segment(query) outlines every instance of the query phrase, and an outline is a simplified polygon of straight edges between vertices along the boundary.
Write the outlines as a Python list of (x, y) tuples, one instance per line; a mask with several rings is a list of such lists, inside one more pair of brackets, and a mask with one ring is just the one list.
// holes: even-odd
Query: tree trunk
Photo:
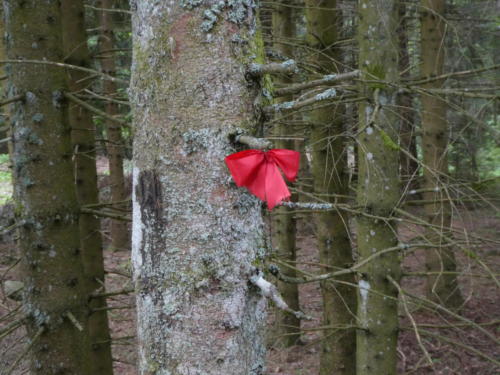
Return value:
[[(14, 64), (9, 67), (10, 91), (13, 95), (25, 94), (25, 100), (15, 104), (13, 112), (14, 132), (13, 168), (15, 176), (15, 195), (17, 220), (25, 224), (20, 228), (20, 245), (24, 275), (24, 310), (28, 317), (27, 324), (28, 335), (31, 340), (31, 370), (33, 374), (90, 374), (90, 345), (86, 330), (89, 311), (82, 264), (78, 222), (79, 218), (79, 208), (75, 192), (69, 127), (63, 94), (66, 89), (64, 70), (54, 66), (44, 65)], [(60, 4), (56, 1), (26, 2), (3, 0), (6, 11), (6, 34), (8, 57), (12, 59), (43, 60), (63, 62)]]
[[(315, 194), (321, 194), (321, 198), (334, 202), (343, 202), (335, 198), (330, 194), (347, 194), (347, 152), (345, 148), (345, 139), (342, 135), (344, 131), (342, 115), (346, 109), (339, 104), (312, 110), (308, 118), (312, 122), (310, 140), (312, 155), (312, 170), (314, 190)], [(354, 287), (325, 280), (321, 285), (323, 301), (323, 325), (333, 327), (324, 331), (320, 361), (320, 374), (355, 374), (355, 349), (356, 345), (355, 332), (356, 293)], [(307, 28), (306, 40), (311, 56), (309, 61), (325, 74), (334, 74), (339, 72), (338, 65), (340, 54), (335, 45), (338, 33), (340, 12), (335, 0), (305, 0)], [(348, 222), (348, 217), (340, 212), (330, 211), (315, 214), (316, 233), (320, 264), (337, 267), (349, 267), (353, 261)], [(353, 274), (337, 278), (340, 281), (354, 283)], [(329, 272), (330, 268), (325, 268), (323, 272)]]
[[(82, 107), (70, 102), (69, 109), (69, 123), (72, 129), (71, 136), (74, 155), (73, 159), (75, 172), (76, 190), (80, 205), (94, 204), (98, 202), (97, 175), (95, 157), (95, 129), (91, 113)], [(91, 68), (91, 64), (85, 28), (84, 5), (82, 0), (62, 0), (62, 20), (65, 63)], [(93, 215), (82, 214), (79, 220), (81, 251), (88, 293), (90, 294), (102, 288), (104, 284), (104, 274), (103, 247), (99, 219)], [(97, 375), (112, 374), (113, 370), (110, 336), (106, 309), (90, 314), (88, 326), (92, 348), (91, 359), (92, 373)], [(88, 86), (87, 78), (88, 74), (75, 70), (67, 70), (68, 89), (72, 92), (79, 92)], [(91, 298), (90, 303), (90, 309), (106, 308), (106, 298)]]
[[(4, 130), (0, 130), (0, 141), (11, 136), (9, 115), (8, 114), (8, 106), (2, 106), (0, 109), (0, 128), (4, 128)], [(12, 154), (12, 144), (11, 140), (6, 142), (0, 143), (0, 154)], [(0, 41), (0, 59), (5, 61), (6, 55), (6, 51), (4, 38), (2, 37)], [(2, 4), (0, 4), (0, 14), (1, 18), (0, 27), (0, 35), (4, 35), (5, 30), (3, 21), (5, 17)], [(8, 97), (6, 88), (7, 86), (5, 79), (0, 82), (1, 91), (0, 89), (0, 97), (4, 98)], [(4, 63), (0, 68), (0, 77), (4, 77), (6, 73)]]
[[(394, 109), (396, 92), (394, 88), (389, 85), (368, 83), (359, 87), (364, 96), (370, 99), (359, 105), (359, 154), (358, 205), (364, 212), (357, 217), (358, 261), (362, 261), (370, 256), (397, 245), (396, 229), (392, 223), (391, 217), (399, 199), (398, 162), (398, 119)], [(400, 265), (397, 252), (389, 252), (374, 259), (359, 269), (361, 276), (359, 280), (357, 352), (357, 375), (383, 374), (388, 375), (396, 374), (398, 325), (397, 289), (387, 277), (399, 282), (400, 274)], [(361, 0), (359, 4), (359, 24), (358, 31), (359, 53), (359, 66), (363, 79), (370, 80), (377, 79), (396, 83), (398, 79), (398, 55), (396, 31), (397, 7), (397, 0)]]
[(131, 96), (135, 125), (134, 153), (132, 258), (137, 297), (139, 364), (141, 374), (242, 374), (262, 374), (264, 370), (265, 299), (248, 280), (262, 262), (266, 254), (260, 201), (232, 183), (223, 158), (234, 151), (230, 139), (237, 130), (251, 133), (255, 128), (253, 104), (257, 92), (245, 78), (245, 65), (254, 62), (263, 63), (263, 43), (256, 22), (253, 1), (220, 2), (208, 9), (206, 3), (197, 1), (159, 2), (137, 0), (132, 3), (133, 19), (133, 58)]
[[(277, 252), (277, 256), (286, 261), (296, 261), (296, 223), (293, 210), (285, 207), (278, 207), (274, 209), (272, 225), (274, 246)], [(290, 44), (282, 42), (292, 40), (295, 36), (295, 21), (293, 17), (293, 8), (276, 2), (272, 14), (273, 48), (287, 58), (293, 58), (293, 49)], [(300, 320), (294, 315), (277, 308), (276, 313), (276, 331), (272, 333), (277, 336), (276, 346), (289, 347), (295, 344), (300, 337)], [(295, 311), (299, 311), (299, 298), (298, 285), (278, 281), (278, 288), (283, 298), (289, 307)], [(290, 136), (290, 127), (285, 124), (287, 120), (275, 118), (276, 122), (274, 129), (274, 135), (278, 137)], [(276, 140), (274, 144), (276, 148), (294, 149), (294, 141), (288, 140)], [(289, 77), (283, 76), (276, 79), (276, 83), (289, 84), (293, 81)], [(295, 270), (289, 269), (281, 270), (287, 277), (297, 277)], [(276, 103), (292, 100), (292, 96), (276, 98)], [(292, 200), (296, 198), (294, 193)], [(276, 117), (281, 116), (277, 113)]]
[[(104, 119), (105, 123), (107, 135), (107, 151), (109, 163), (110, 179), (111, 201), (116, 203), (116, 207), (124, 207), (123, 201), (127, 198), (125, 186), (125, 182), (123, 166), (124, 150), (125, 145), (123, 139), (121, 125), (109, 119)], [(101, 32), (99, 42), (99, 47), (102, 72), (112, 76), (116, 76), (116, 67), (113, 50), (114, 48), (114, 37), (112, 17), (114, 13), (107, 11), (98, 11), (100, 16), (100, 22)], [(111, 243), (110, 248), (113, 250), (125, 250), (129, 249), (130, 243), (128, 227), (126, 222), (118, 220), (111, 220)], [(109, 97), (113, 97), (117, 91), (116, 83), (108, 80), (103, 82), (103, 95)], [(111, 101), (106, 101), (105, 110), (108, 115), (112, 117), (118, 115), (118, 111), (117, 104)], [(114, 0), (101, 0), (98, 4), (99, 8), (108, 9), (112, 9)]]
[[(399, 112), (400, 122), (400, 135), (399, 135), (401, 151), (400, 152), (400, 171), (405, 188), (417, 189), (418, 165), (418, 160), (416, 144), (415, 120), (413, 104), (413, 96), (409, 93), (400, 93), (397, 98), (397, 107)], [(406, 0), (398, 0), (398, 28), (397, 33), (399, 40), (399, 69), (402, 78), (408, 78), (410, 75), (410, 57), (408, 47), (408, 21)]]
[[(428, 271), (456, 272), (456, 262), (453, 250), (448, 247), (441, 247), (446, 241), (442, 235), (450, 236), (451, 218), (451, 207), (446, 191), (448, 172), (448, 158), (447, 151), (449, 132), (446, 115), (447, 107), (444, 100), (430, 95), (422, 95), (422, 146), (424, 167), (424, 188), (428, 191), (424, 193), (424, 201), (435, 201), (424, 206), (428, 222), (439, 227), (439, 234), (430, 228), (426, 232), (427, 238), (432, 244), (436, 244), (436, 248), (428, 249), (426, 253), (426, 266)], [(445, 8), (446, 0), (421, 0), (421, 27), (422, 77), (437, 76), (443, 74), (445, 22), (442, 18)], [(452, 273), (428, 277), (426, 285), (427, 297), (453, 308), (458, 308), (463, 304), (463, 300), (456, 276)], [(442, 81), (435, 81), (425, 85), (425, 89), (438, 88), (442, 87)]]

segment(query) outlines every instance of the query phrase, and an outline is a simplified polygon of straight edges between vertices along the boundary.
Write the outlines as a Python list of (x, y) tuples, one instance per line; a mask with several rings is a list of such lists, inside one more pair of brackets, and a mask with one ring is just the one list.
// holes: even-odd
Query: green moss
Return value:
[(399, 151), (400, 149), (400, 148), (390, 137), (385, 131), (381, 130), (380, 131), (380, 132), (384, 145), (388, 148), (392, 150)]
[[(373, 65), (369, 65), (366, 67), (366, 71), (368, 74), (368, 79), (372, 79), (385, 80), (386, 76), (386, 72), (385, 71), (384, 66), (383, 66), (379, 64), (371, 64)], [(368, 85), (368, 86), (373, 89), (377, 88), (382, 89), (386, 87), (386, 85), (382, 83), (378, 82), (373, 82)]]

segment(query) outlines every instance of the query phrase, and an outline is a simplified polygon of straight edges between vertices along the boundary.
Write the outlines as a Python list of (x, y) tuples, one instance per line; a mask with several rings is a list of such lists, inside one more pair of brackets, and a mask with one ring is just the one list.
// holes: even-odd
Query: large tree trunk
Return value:
[[(312, 170), (314, 190), (315, 194), (320, 194), (322, 199), (339, 202), (333, 195), (338, 194), (347, 195), (347, 153), (345, 149), (345, 138), (341, 135), (344, 131), (342, 116), (345, 108), (337, 104), (310, 111), (309, 119), (312, 123), (310, 138), (312, 153)], [(333, 327), (324, 331), (320, 361), (320, 374), (355, 374), (355, 349), (356, 345), (355, 332), (356, 290), (350, 286), (329, 281), (320, 282), (323, 300), (323, 325)], [(340, 13), (335, 0), (306, 0), (306, 13), (307, 29), (306, 40), (311, 52), (310, 62), (319, 68), (325, 74), (339, 73), (338, 65), (340, 54), (334, 45), (337, 40)], [(349, 235), (348, 216), (336, 211), (315, 213), (316, 233), (320, 263), (335, 267), (349, 267), (353, 261)], [(341, 281), (354, 283), (353, 274), (337, 278)], [(323, 272), (330, 272), (331, 268), (325, 268)]]
[[(75, 190), (69, 127), (63, 94), (66, 89), (64, 70), (54, 66), (46, 65), (14, 64), (8, 68), (11, 86), (10, 91), (13, 95), (25, 94), (25, 100), (15, 104), (13, 112), (14, 130), (13, 168), (15, 176), (15, 196), (18, 221), (25, 223), (20, 229), (20, 245), (24, 275), (24, 310), (27, 316), (28, 335), (31, 340), (31, 370), (33, 374), (89, 374), (90, 346), (86, 330), (89, 312), (81, 255), (78, 220), (80, 215)], [(4, 0), (6, 15), (6, 34), (8, 57), (12, 59), (44, 60), (61, 62), (63, 58), (60, 4), (55, 1), (27, 2)]]
[(255, 128), (253, 105), (256, 93), (245, 79), (245, 64), (263, 61), (262, 40), (255, 26), (254, 1), (236, 1), (228, 5), (220, 2), (209, 11), (206, 2), (185, 1), (173, 2), (152, 2), (148, 0), (136, 0), (133, 4), (133, 59), (131, 95), (135, 125), (134, 154), (132, 255), (137, 296), (139, 363), (141, 374), (262, 374), (264, 366), (265, 301), (258, 290), (249, 283), (249, 279), (266, 254), (260, 201), (233, 184), (223, 158), (234, 151), (229, 136), (238, 130), (250, 132)]
[[(125, 145), (123, 139), (121, 125), (116, 122), (109, 119), (105, 119), (107, 139), (106, 147), (109, 161), (110, 181), (111, 201), (115, 203), (115, 207), (120, 207), (124, 208), (125, 204), (123, 203), (127, 197), (125, 183), (123, 166), (124, 150)], [(98, 11), (100, 16), (100, 24), (101, 30), (99, 42), (99, 46), (101, 66), (103, 72), (112, 76), (116, 76), (116, 66), (114, 54), (114, 35), (112, 17), (114, 13), (107, 11)], [(111, 242), (110, 248), (113, 250), (128, 250), (130, 245), (128, 226), (126, 222), (118, 220), (111, 220), (110, 232)], [(116, 94), (117, 90), (116, 83), (108, 80), (103, 83), (103, 95), (111, 98)], [(105, 110), (108, 115), (112, 117), (118, 115), (118, 108), (116, 103), (112, 101), (106, 101), (106, 106)], [(98, 4), (100, 8), (107, 9), (113, 8), (114, 0), (101, 0)]]
[[(395, 113), (396, 95), (394, 88), (387, 85), (369, 83), (359, 87), (368, 99), (359, 106), (360, 133), (358, 150), (359, 154), (358, 204), (364, 212), (357, 217), (358, 261), (362, 261), (370, 256), (397, 245), (396, 229), (392, 224), (391, 217), (399, 199), (398, 162), (398, 119)], [(389, 252), (375, 258), (359, 269), (361, 276), (359, 282), (357, 352), (357, 375), (383, 374), (387, 375), (396, 374), (398, 325), (397, 288), (390, 280), (389, 276), (398, 283), (400, 276), (400, 265), (397, 252)], [(359, 4), (359, 24), (358, 31), (359, 53), (359, 65), (363, 79), (370, 80), (378, 79), (396, 83), (398, 79), (398, 54), (396, 32), (397, 0), (361, 0)]]
[[(75, 172), (76, 190), (80, 205), (93, 204), (98, 203), (97, 175), (95, 157), (95, 129), (91, 113), (84, 108), (76, 104), (70, 103), (69, 110), (69, 123), (72, 129), (71, 136), (74, 155), (73, 159)], [(90, 68), (91, 64), (85, 28), (84, 5), (82, 0), (62, 0), (62, 21), (65, 62), (74, 65)], [(87, 214), (81, 214), (79, 221), (81, 244), (81, 250), (86, 282), (89, 294), (101, 289), (104, 284), (104, 274), (103, 247), (99, 219), (93, 215)], [(92, 349), (91, 360), (92, 374), (111, 374), (113, 370), (110, 336), (106, 309), (106, 298), (91, 298), (90, 303), (90, 309), (102, 309), (91, 314), (88, 325)], [(71, 92), (78, 92), (87, 87), (88, 83), (85, 79), (89, 74), (76, 70), (67, 70), (68, 87)]]
[[(448, 247), (441, 247), (446, 241), (442, 234), (449, 238), (451, 223), (451, 207), (446, 190), (448, 171), (448, 159), (447, 150), (449, 134), (447, 119), (447, 106), (444, 100), (430, 95), (422, 95), (422, 145), (424, 168), (424, 200), (432, 202), (424, 205), (429, 224), (440, 227), (438, 234), (433, 228), (426, 230), (427, 239), (432, 243), (436, 244), (436, 248), (428, 249), (426, 255), (426, 266), (428, 271), (439, 272), (452, 272), (428, 277), (426, 287), (427, 297), (453, 308), (461, 307), (463, 301), (456, 277), (453, 273), (456, 269), (456, 262), (453, 250)], [(421, 0), (421, 31), (422, 71), (423, 77), (439, 76), (443, 73), (444, 59), (444, 43), (445, 23), (442, 18), (445, 8), (446, 0)], [(424, 86), (428, 89), (441, 87), (443, 81), (434, 81)]]
[[(286, 261), (296, 262), (296, 223), (293, 210), (285, 207), (278, 207), (274, 209), (272, 222), (273, 242), (277, 256)], [(293, 48), (290, 43), (296, 34), (293, 8), (276, 2), (273, 9), (272, 17), (273, 47), (285, 57), (293, 58)], [(300, 320), (294, 315), (277, 308), (276, 313), (276, 331), (272, 333), (278, 337), (275, 345), (286, 347), (294, 345), (300, 337)], [(299, 311), (299, 298), (298, 285), (279, 281), (278, 288), (283, 298), (289, 307), (295, 311)], [(291, 136), (290, 126), (286, 126), (286, 119), (275, 118), (276, 122), (274, 129), (274, 135), (280, 137)], [(276, 148), (294, 149), (294, 141), (279, 139), (274, 142)], [(292, 81), (290, 77), (284, 76), (276, 79), (277, 83), (289, 85)], [(296, 271), (292, 269), (285, 269), (281, 271), (288, 277), (296, 277)], [(276, 103), (292, 100), (291, 95), (275, 99)], [(297, 198), (295, 193), (291, 200)], [(276, 117), (281, 116), (277, 113)]]

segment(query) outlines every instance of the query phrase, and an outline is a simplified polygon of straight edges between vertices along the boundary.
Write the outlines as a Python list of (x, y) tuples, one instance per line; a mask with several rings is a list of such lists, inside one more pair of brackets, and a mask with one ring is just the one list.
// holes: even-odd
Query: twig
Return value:
[(129, 294), (135, 292), (135, 289), (133, 288), (126, 288), (118, 291), (102, 293), (96, 293), (91, 295), (90, 297), (93, 298), (102, 298), (114, 296), (119, 295)]
[(348, 80), (359, 77), (359, 71), (355, 69), (355, 71), (342, 74), (335, 74), (327, 75), (320, 79), (307, 82), (300, 83), (292, 85), (282, 88), (273, 90), (273, 96), (284, 96), (300, 92), (300, 91), (311, 88), (324, 85), (330, 85), (337, 82)]
[(294, 315), (297, 319), (302, 320), (313, 320), (301, 311), (295, 311), (291, 309), (283, 299), (278, 290), (275, 286), (264, 279), (261, 272), (259, 273), (250, 277), (250, 282), (259, 288), (264, 296), (272, 300), (279, 309), (286, 311)]
[(119, 205), (132, 202), (131, 201), (131, 199), (125, 199), (127, 200), (117, 201), (107, 202), (103, 202), (85, 205), (80, 207), (84, 208), (87, 208), (92, 209), (110, 206)]
[(433, 366), (432, 358), (430, 356), (421, 339), (418, 328), (416, 322), (411, 314), (407, 303), (406, 298), (399, 284), (389, 275), (387, 275), (387, 278), (398, 290), (404, 310), (410, 321), (414, 329), (415, 336), (419, 345), (423, 352), (426, 359), (431, 366)]
[(336, 210), (338, 205), (331, 203), (327, 203), (305, 202), (298, 202), (282, 201), (277, 205), (287, 207), (293, 209), (304, 209), (316, 211), (327, 211)]
[(449, 73), (438, 76), (426, 78), (427, 79), (413, 80), (414, 81), (409, 80), (412, 85), (418, 85), (445, 79), (451, 77), (465, 76), (466, 75), (475, 74), (490, 70), (495, 70), (500, 68), (500, 64), (496, 65), (473, 70), (469, 70)]
[(478, 324), (450, 310), (444, 306), (437, 303), (431, 300), (414, 295), (402, 289), (402, 293), (414, 299), (422, 302), (431, 306), (435, 309), (446, 313), (463, 322), (465, 322), (476, 328), (487, 336), (494, 342), (498, 345), (500, 342), (495, 336)]
[(19, 101), (24, 100), (25, 96), (25, 94), (22, 94), (18, 95), (0, 102), (0, 106), (2, 106), (15, 102)]
[(69, 311), (64, 314), (78, 330), (81, 332), (83, 331), (83, 327), (79, 321), (76, 318), (70, 311)]
[(18, 319), (13, 322), (12, 322), (5, 327), (0, 330), (0, 339), (2, 339), (7, 336), (21, 326), (26, 318), (24, 315), (23, 317)]
[(251, 148), (258, 149), (268, 149), (272, 147), (272, 142), (266, 139), (262, 138), (258, 138), (250, 136), (244, 135), (240, 135), (235, 138), (236, 142), (247, 145)]
[(10, 375), (24, 357), (31, 349), (35, 343), (39, 338), (41, 336), (45, 329), (44, 327), (40, 327), (35, 335), (29, 344), (16, 359), (6, 372), (3, 374), (8, 375)]
[(115, 103), (121, 105), (125, 105), (130, 106), (130, 102), (129, 101), (125, 101), (112, 98), (111, 98), (107, 96), (100, 95), (88, 89), (85, 89), (84, 92), (89, 94), (89, 95), (98, 99)]
[(288, 60), (281, 63), (277, 63), (259, 64), (255, 63), (250, 65), (248, 69), (247, 74), (253, 77), (260, 77), (266, 74), (292, 74), (298, 72), (298, 68), (296, 62), (293, 60)]
[(103, 212), (103, 211), (81, 208), (81, 212), (83, 213), (90, 214), (100, 217), (108, 218), (121, 221), (131, 222), (132, 220), (124, 215), (120, 215)]
[(289, 101), (281, 103), (274, 104), (263, 108), (264, 113), (269, 115), (274, 113), (295, 111), (304, 107), (312, 105), (320, 102), (334, 99), (337, 95), (337, 91), (333, 88), (330, 88), (314, 96), (307, 99), (295, 101)]
[[(329, 273), (307, 277), (297, 278), (291, 278), (280, 273), (278, 268), (270, 267), (269, 271), (276, 276), (281, 279), (285, 282), (302, 284), (326, 280), (339, 276), (357, 272), (357, 270), (374, 259), (382, 255), (390, 252), (399, 251), (409, 248), (409, 245), (402, 245), (385, 249), (373, 254), (352, 266), (352, 267), (347, 268)], [(291, 267), (287, 264), (277, 259), (274, 260), (274, 261), (287, 267)], [(420, 247), (420, 244), (417, 246)]]
[(128, 14), (133, 14), (133, 12), (128, 10), (122, 9), (121, 9), (101, 8), (88, 5), (83, 5), (87, 8), (98, 11), (109, 12), (119, 13)]
[[(448, 343), (454, 345), (458, 346), (479, 356), (493, 363), (497, 366), (500, 366), (500, 362), (493, 358), (470, 346), (443, 336), (436, 334), (426, 330), (419, 329), (419, 331), (422, 335), (429, 336)], [(407, 328), (402, 328), (405, 329), (409, 329)]]
[(74, 65), (57, 62), (52, 61), (36, 60), (20, 60), (8, 59), (6, 60), (0, 60), (0, 64), (29, 64), (48, 65), (75, 70), (77, 70), (96, 75), (100, 76), (104, 79), (109, 80), (113, 82), (120, 83), (127, 85), (129, 84), (129, 82), (109, 75), (95, 70)]
[(97, 108), (78, 98), (72, 94), (65, 92), (65, 97), (82, 107), (94, 113), (107, 119), (115, 122), (121, 125), (121, 126), (128, 127), (130, 126), (127, 122), (119, 119), (115, 117), (109, 115), (105, 112)]
[(125, 309), (132, 309), (136, 307), (133, 305), (124, 305), (122, 306), (114, 306), (102, 307), (96, 308), (91, 310), (91, 313), (93, 313), (101, 311), (120, 310)]

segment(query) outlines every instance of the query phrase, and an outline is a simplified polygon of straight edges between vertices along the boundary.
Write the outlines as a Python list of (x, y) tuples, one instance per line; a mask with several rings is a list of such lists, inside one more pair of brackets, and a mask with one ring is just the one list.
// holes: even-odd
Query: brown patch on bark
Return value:
[(190, 22), (193, 18), (193, 15), (189, 13), (186, 13), (173, 23), (170, 29), (170, 33), (169, 37), (173, 39), (174, 43), (171, 52), (173, 62), (177, 62), (180, 53), (182, 49), (186, 44), (192, 23)]
[(148, 220), (154, 219), (157, 223), (161, 223), (163, 221), (162, 216), (163, 207), (162, 198), (162, 185), (155, 170), (147, 170), (140, 173), (139, 180), (136, 193), (137, 199), (140, 205), (142, 216)]

